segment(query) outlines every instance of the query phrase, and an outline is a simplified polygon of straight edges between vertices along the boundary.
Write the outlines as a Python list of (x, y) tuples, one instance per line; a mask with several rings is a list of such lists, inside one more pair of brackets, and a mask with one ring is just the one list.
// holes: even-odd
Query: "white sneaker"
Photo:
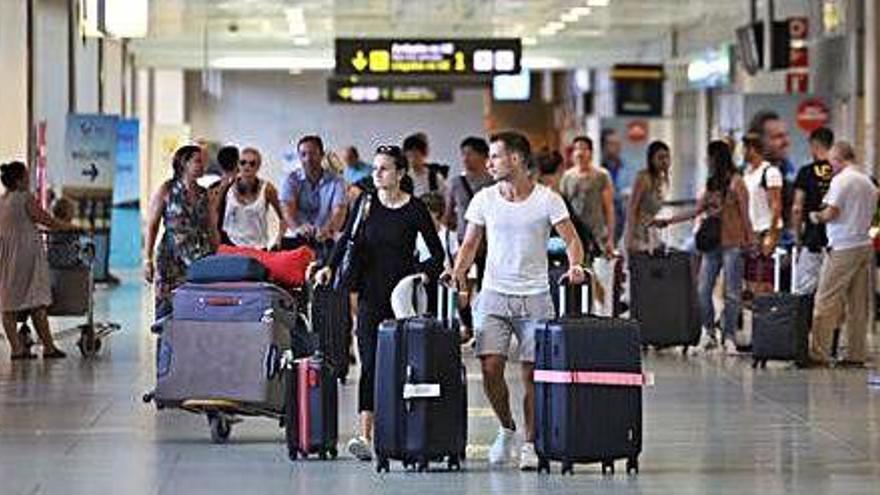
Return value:
[(367, 462), (372, 460), (373, 454), (372, 444), (364, 438), (360, 436), (356, 436), (350, 440), (347, 446), (348, 452), (358, 460)]
[(520, 468), (523, 471), (533, 471), (538, 469), (539, 460), (533, 443), (524, 443), (521, 449)]
[(718, 342), (714, 335), (714, 331), (703, 329), (701, 336), (697, 345), (690, 347), (689, 354), (694, 355), (711, 352), (718, 347)]
[(512, 451), (515, 435), (515, 431), (502, 427), (500, 427), (496, 438), (489, 451), (489, 463), (495, 465), (504, 464), (508, 462), (512, 459)]
[(736, 356), (740, 355), (740, 354), (735, 343), (732, 339), (725, 339), (723, 343), (723, 351), (725, 355), (730, 356)]

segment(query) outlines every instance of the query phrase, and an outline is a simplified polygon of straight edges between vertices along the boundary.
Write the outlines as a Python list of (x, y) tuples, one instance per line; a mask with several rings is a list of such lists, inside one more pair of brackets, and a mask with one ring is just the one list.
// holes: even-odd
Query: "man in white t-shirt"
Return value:
[(783, 193), (784, 179), (780, 168), (765, 161), (765, 147), (759, 135), (749, 133), (744, 136), (743, 142), (746, 165), (743, 177), (749, 196), (749, 218), (760, 250), (746, 257), (746, 279), (749, 289), (756, 294), (767, 293), (773, 290), (774, 273), (772, 256), (778, 244), (783, 225)]
[(845, 357), (836, 364), (841, 367), (863, 367), (866, 357), (866, 341), (873, 298), (870, 290), (874, 255), (869, 230), (877, 207), (878, 191), (871, 178), (854, 163), (855, 156), (851, 143), (839, 142), (833, 146), (829, 158), (836, 174), (824, 199), (825, 209), (810, 213), (811, 222), (825, 224), (829, 245), (829, 252), (825, 259), (821, 270), (814, 308), (811, 336), (810, 357), (814, 366), (827, 366), (830, 362), (833, 331), (844, 318), (848, 344)]
[(562, 197), (543, 185), (536, 184), (528, 177), (531, 154), (529, 142), (523, 135), (513, 132), (504, 132), (491, 137), (489, 171), (497, 183), (478, 192), (470, 203), (466, 215), (468, 226), (452, 272), (448, 274), (462, 287), (466, 281), (466, 274), (473, 262), (484, 236), (487, 242), (487, 263), (483, 287), (476, 304), (474, 319), (476, 331), (476, 351), (481, 360), (485, 392), (501, 425), (498, 435), (489, 452), (490, 464), (502, 464), (511, 460), (516, 427), (511, 411), (508, 388), (504, 376), (511, 337), (515, 334), (518, 340), (524, 390), (523, 406), (525, 419), (524, 443), (521, 450), (520, 469), (536, 470), (538, 461), (534, 446), (534, 364), (535, 354), (534, 321), (554, 317), (554, 311), (550, 293), (546, 247), (552, 228), (556, 229), (566, 244), (570, 268), (567, 275), (573, 283), (583, 283), (583, 249)]

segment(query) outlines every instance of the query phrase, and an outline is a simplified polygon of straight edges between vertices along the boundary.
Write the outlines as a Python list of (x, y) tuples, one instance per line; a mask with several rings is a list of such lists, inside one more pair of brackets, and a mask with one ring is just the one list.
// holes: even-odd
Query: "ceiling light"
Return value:
[(533, 37), (523, 37), (521, 40), (522, 45), (527, 46), (532, 46), (536, 45), (538, 41), (537, 38)]
[(578, 21), (579, 20), (579, 16), (570, 12), (565, 12), (567, 13), (563, 13), (560, 17), (560, 21), (564, 22), (565, 23), (573, 23)]
[(543, 26), (543, 27), (539, 29), (538, 34), (541, 36), (552, 36), (554, 35), (559, 31), (557, 30), (547, 26)]
[(565, 67), (565, 62), (559, 58), (543, 56), (524, 56), (521, 60), (521, 64), (523, 68), (535, 70), (559, 69)]
[(580, 17), (588, 16), (592, 13), (592, 9), (589, 7), (573, 7), (569, 12)]
[(226, 56), (214, 59), (211, 63), (211, 67), (216, 69), (243, 70), (249, 69), (256, 70), (286, 69), (289, 70), (321, 70), (332, 69), (335, 65), (334, 58), (312, 57), (278, 56)]
[(294, 45), (297, 46), (309, 46), (311, 43), (311, 39), (307, 37), (301, 36), (299, 37), (295, 37), (293, 40)]
[(587, 4), (588, 7), (605, 7), (609, 6), (610, 2), (610, 0), (587, 0), (586, 4)]
[(111, 36), (118, 38), (145, 38), (148, 34), (149, 0), (104, 0), (104, 16), (102, 29)]
[(546, 24), (546, 27), (553, 30), (557, 31), (561, 30), (565, 28), (565, 24), (563, 22), (555, 21), (551, 21)]

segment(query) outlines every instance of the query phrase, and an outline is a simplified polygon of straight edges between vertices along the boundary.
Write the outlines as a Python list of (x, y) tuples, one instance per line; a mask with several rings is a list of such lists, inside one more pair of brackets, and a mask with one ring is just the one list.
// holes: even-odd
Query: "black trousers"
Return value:
[(377, 305), (361, 298), (358, 302), (358, 317), (356, 333), (358, 340), (358, 348), (360, 361), (361, 373), (359, 382), (358, 407), (359, 412), (374, 412), (374, 394), (376, 375), (376, 357), (378, 333), (378, 327), (384, 320), (395, 318), (390, 304)]

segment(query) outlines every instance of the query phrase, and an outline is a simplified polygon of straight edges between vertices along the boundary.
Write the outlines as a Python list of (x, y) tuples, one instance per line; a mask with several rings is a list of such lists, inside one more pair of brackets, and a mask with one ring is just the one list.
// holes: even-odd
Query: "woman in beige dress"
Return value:
[(49, 328), (47, 308), (51, 302), (51, 295), (48, 262), (45, 249), (37, 225), (56, 230), (68, 229), (73, 227), (56, 220), (38, 205), (34, 197), (29, 191), (29, 181), (26, 167), (21, 161), (0, 165), (0, 179), (6, 191), (0, 196), (0, 260), (0, 308), (3, 326), (11, 349), (13, 360), (32, 359), (36, 358), (20, 340), (16, 330), (16, 316), (18, 312), (29, 311), (36, 330), (43, 344), (43, 359), (65, 358), (66, 354), (56, 347)]

